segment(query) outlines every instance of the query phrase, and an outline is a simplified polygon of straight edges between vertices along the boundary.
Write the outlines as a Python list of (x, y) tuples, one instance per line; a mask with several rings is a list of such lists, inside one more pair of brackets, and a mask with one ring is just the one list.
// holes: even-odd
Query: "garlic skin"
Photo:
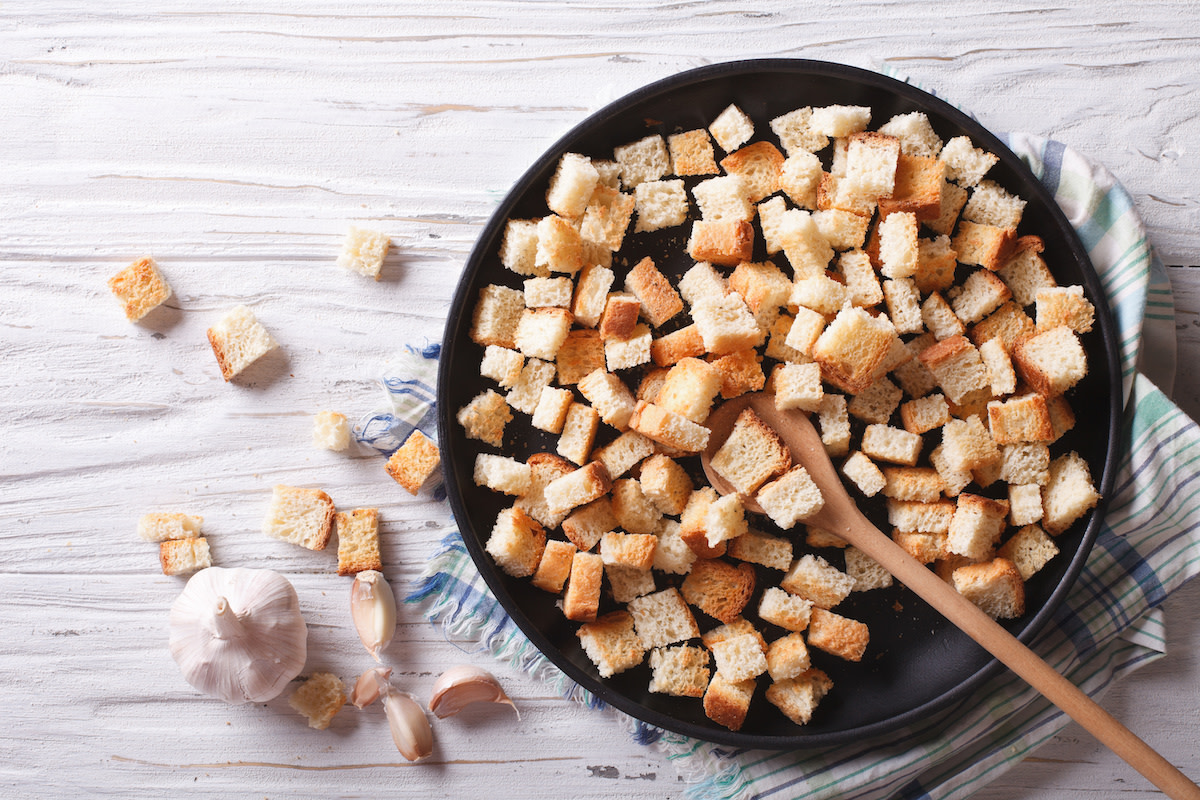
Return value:
[(394, 636), (397, 622), (395, 600), (391, 588), (380, 571), (368, 570), (357, 574), (351, 588), (351, 614), (361, 641), (375, 660), (380, 663), (379, 653), (388, 646)]
[(433, 747), (433, 732), (429, 721), (420, 705), (411, 695), (396, 690), (389, 685), (384, 700), (384, 706), (393, 740), (399, 752), (409, 761), (416, 761), (431, 755)]
[(362, 709), (372, 704), (387, 692), (389, 685), (388, 680), (392, 672), (391, 668), (383, 667), (376, 667), (365, 670), (355, 683), (350, 695), (350, 702), (358, 708)]
[(265, 702), (278, 696), (287, 684), (303, 670), (307, 653), (307, 628), (300, 611), (298, 597), (289, 580), (274, 571), (259, 569), (210, 567), (193, 574), (170, 611), (170, 651), (187, 681), (198, 690), (233, 704)]
[(489, 672), (480, 668), (468, 665), (460, 665), (447, 670), (440, 675), (432, 687), (429, 708), (439, 719), (456, 714), (468, 705), (477, 702), (488, 702), (506, 704), (512, 707), (520, 719), (519, 711), (500, 686), (496, 678)]

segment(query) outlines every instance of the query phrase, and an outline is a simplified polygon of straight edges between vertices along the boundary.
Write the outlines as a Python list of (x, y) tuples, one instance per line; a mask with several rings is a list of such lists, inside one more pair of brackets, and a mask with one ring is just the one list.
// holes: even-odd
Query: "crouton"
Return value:
[(851, 435), (848, 412), (848, 405), (845, 396), (834, 394), (824, 394), (817, 411), (817, 421), (819, 432), (827, 453), (832, 457), (847, 454)]
[(906, 114), (893, 116), (888, 122), (878, 128), (879, 132), (895, 137), (901, 142), (901, 153), (911, 156), (937, 158), (944, 144), (932, 128), (926, 114), (922, 112), (911, 112)]
[(1088, 368), (1086, 353), (1076, 333), (1067, 326), (1059, 326), (1018, 342), (1013, 349), (1012, 358), (1019, 375), (1039, 393), (1048, 397), (1060, 395), (1069, 390), (1086, 375)]
[(577, 632), (583, 650), (596, 667), (601, 677), (607, 678), (625, 671), (642, 663), (646, 651), (636, 632), (632, 614), (619, 609), (580, 626)]
[(697, 129), (667, 136), (667, 143), (674, 174), (681, 176), (708, 175), (715, 174), (719, 171), (714, 156), (714, 152), (711, 140), (707, 131), (703, 129)]
[(817, 206), (817, 191), (823, 174), (821, 160), (815, 155), (805, 150), (794, 153), (790, 153), (781, 166), (779, 177), (779, 188), (799, 207), (810, 210), (815, 210)]
[(627, 189), (633, 189), (642, 182), (659, 180), (670, 172), (670, 157), (665, 140), (660, 135), (649, 135), (639, 140), (614, 148), (614, 157), (621, 167), (621, 183)]
[(706, 352), (703, 340), (698, 327), (692, 324), (652, 340), (651, 345), (651, 360), (660, 367), (669, 367), (686, 358), (692, 358), (700, 356)]
[(210, 547), (205, 537), (191, 537), (180, 539), (169, 539), (160, 542), (160, 563), (163, 575), (174, 576), (187, 575), (212, 566)]
[(736, 567), (723, 561), (708, 559), (699, 559), (694, 563), (691, 571), (684, 580), (680, 588), (683, 598), (690, 604), (695, 606), (708, 615), (723, 622), (729, 622), (739, 616), (751, 597), (755, 586), (755, 569), (749, 564), (743, 563)]
[(625, 369), (630, 369), (649, 362), (651, 358), (650, 351), (652, 339), (652, 335), (648, 326), (644, 324), (637, 324), (629, 338), (621, 339), (607, 339), (604, 344), (606, 366), (610, 372)]
[(607, 493), (613, 484), (602, 464), (594, 461), (571, 472), (554, 479), (545, 486), (543, 493), (548, 509), (552, 514), (565, 514), (573, 509), (586, 504)]
[(539, 400), (531, 419), (531, 426), (537, 429), (556, 434), (561, 433), (570, 407), (574, 401), (574, 394), (569, 390), (547, 386), (543, 389)]
[(938, 156), (946, 166), (946, 177), (965, 187), (971, 187), (976, 185), (993, 165), (999, 160), (995, 155), (974, 147), (967, 136), (959, 136), (947, 141)]
[(1077, 333), (1085, 333), (1091, 330), (1094, 322), (1095, 308), (1084, 296), (1082, 286), (1040, 288), (1035, 296), (1036, 309), (1036, 323), (1039, 331), (1046, 331), (1059, 326), (1065, 326)]
[(880, 215), (885, 218), (892, 214), (902, 212), (912, 213), (917, 220), (936, 220), (941, 214), (941, 194), (944, 183), (944, 165), (935, 158), (914, 156), (901, 152), (898, 158), (893, 190), (890, 197), (881, 197), (878, 204)]
[(987, 405), (989, 428), (993, 438), (999, 445), (1008, 445), (1028, 442), (1045, 443), (1053, 440), (1054, 432), (1045, 398), (1036, 392), (1002, 401), (990, 401)]
[(688, 219), (689, 204), (683, 180), (679, 179), (644, 181), (635, 186), (635, 198), (637, 219), (634, 232), (648, 232), (681, 225)]
[(896, 467), (890, 466), (883, 469), (885, 484), (882, 491), (886, 497), (906, 501), (934, 502), (940, 498), (944, 488), (944, 481), (936, 469), (927, 467)]
[(714, 400), (721, 387), (721, 375), (715, 367), (707, 362), (693, 358), (684, 358), (671, 368), (657, 394), (655, 404), (665, 410), (679, 415), (694, 423), (701, 424), (707, 419)]
[(1059, 549), (1052, 539), (1038, 525), (1030, 524), (1024, 526), (997, 550), (997, 555), (1012, 562), (1020, 574), (1022, 579), (1027, 581), (1059, 553)]
[(126, 318), (133, 323), (139, 321), (171, 297), (172, 291), (153, 258), (147, 256), (137, 260), (114, 275), (108, 281), (108, 285), (113, 294), (122, 305)]
[(971, 192), (970, 197), (962, 211), (962, 218), (969, 221), (1004, 228), (1018, 228), (1026, 201), (1008, 192), (993, 181), (981, 180)]
[(213, 327), (208, 329), (207, 336), (223, 377), (227, 383), (260, 358), (278, 347), (278, 343), (262, 325), (248, 307), (240, 305), (227, 312)]
[(956, 507), (948, 532), (947, 547), (949, 552), (965, 556), (974, 560), (981, 560), (990, 556), (1005, 529), (1009, 505), (1008, 500), (996, 500), (972, 494), (964, 493), (958, 496)]
[(537, 228), (538, 243), (535, 258), (535, 266), (553, 272), (575, 274), (583, 267), (583, 241), (579, 232), (570, 221), (552, 213), (538, 221)]
[(657, 648), (651, 651), (649, 662), (652, 672), (652, 677), (648, 688), (650, 692), (685, 697), (702, 697), (710, 681), (709, 652), (703, 648), (691, 646)]
[(508, 219), (506, 223), (499, 251), (499, 256), (502, 266), (519, 275), (532, 276), (544, 276), (549, 274), (549, 270), (536, 264), (536, 256), (538, 240), (538, 220), (530, 219)]
[(994, 440), (977, 416), (970, 416), (966, 420), (950, 419), (942, 428), (942, 448), (948, 467), (954, 470), (975, 470), (1000, 461), (1001, 454)]
[(679, 522), (667, 519), (662, 522), (658, 535), (658, 544), (655, 550), (653, 569), (670, 574), (683, 575), (689, 572), (697, 556), (683, 539), (680, 532), (681, 526)]
[(599, 424), (599, 413), (589, 405), (573, 402), (568, 408), (556, 447), (557, 453), (577, 465), (582, 465), (589, 459)]
[(903, 394), (902, 390), (884, 376), (850, 400), (848, 411), (850, 415), (870, 423), (885, 424), (889, 421), (899, 405)]
[(954, 312), (962, 322), (970, 324), (978, 322), (994, 311), (1011, 298), (1011, 293), (1006, 284), (993, 272), (986, 270), (977, 270), (967, 277), (957, 295), (952, 298), (950, 302)]
[(820, 379), (820, 366), (814, 362), (805, 364), (785, 364), (777, 366), (772, 374), (773, 390), (776, 408), (782, 410), (798, 409), (810, 412), (818, 411), (824, 396), (823, 388)]
[(1042, 523), (1046, 532), (1055, 536), (1061, 534), (1098, 503), (1100, 497), (1094, 487), (1087, 463), (1078, 453), (1072, 451), (1055, 459), (1050, 463), (1048, 480), (1042, 488), (1044, 515)]
[(571, 311), (576, 323), (592, 329), (597, 326), (607, 305), (608, 295), (614, 280), (614, 274), (611, 269), (597, 265), (586, 265), (579, 274), (571, 307)]
[(870, 591), (874, 589), (889, 587), (893, 585), (893, 576), (877, 562), (863, 552), (854, 547), (850, 547), (845, 550), (846, 573), (854, 582), (853, 591), (858, 592)]
[(976, 393), (988, 392), (988, 372), (977, 350), (966, 337), (955, 336), (940, 341), (924, 350), (918, 357), (922, 364), (930, 371), (948, 399), (954, 403), (961, 403)]
[(932, 394), (903, 403), (900, 407), (900, 412), (903, 425), (906, 431), (919, 435), (942, 426), (950, 419), (949, 408), (944, 396), (940, 394)]
[(854, 582), (851, 578), (831, 565), (824, 559), (817, 555), (807, 554), (798, 559), (780, 582), (780, 586), (788, 592), (808, 600), (816, 607), (829, 609), (835, 607), (845, 599), (853, 589)]
[(718, 672), (728, 680), (735, 682), (750, 680), (767, 671), (767, 663), (766, 656), (759, 644), (758, 638), (752, 634), (742, 634), (713, 644), (711, 648)]
[(1015, 230), (966, 221), (961, 221), (958, 227), (958, 232), (952, 240), (951, 245), (961, 263), (981, 266), (990, 271), (998, 270), (1006, 261), (1012, 249), (1015, 237)]
[(328, 728), (333, 718), (346, 702), (345, 686), (342, 680), (329, 672), (315, 672), (289, 696), (288, 703), (296, 711), (307, 718), (309, 727), (318, 730), (323, 730)]
[(530, 480), (529, 489), (519, 497), (515, 504), (542, 525), (551, 529), (559, 525), (567, 514), (561, 512), (550, 512), (545, 496), (545, 489), (552, 481), (574, 471), (575, 467), (562, 457), (549, 453), (535, 453), (526, 460), (530, 470)]
[(816, 514), (824, 505), (824, 498), (804, 467), (795, 465), (780, 477), (765, 484), (756, 494), (755, 498), (764, 511), (778, 527), (785, 530), (794, 527), (798, 521)]
[(419, 430), (414, 430), (402, 446), (395, 451), (386, 463), (386, 470), (391, 477), (411, 494), (415, 496), (419, 490), (440, 465), (440, 456), (437, 446)]
[[(528, 358), (517, 381), (504, 398), (508, 406), (522, 413), (532, 415), (535, 411), (543, 390), (553, 382), (556, 372), (555, 365), (535, 358)], [(489, 399), (489, 404), (482, 410), (490, 414), (501, 413), (494, 406), (494, 401)], [(491, 420), (481, 419), (480, 422), (486, 424)]]
[(952, 582), (956, 590), (990, 616), (1005, 619), (1020, 617), (1025, 612), (1025, 598), (1024, 583), (1019, 572), (1013, 563), (1005, 558), (999, 557), (990, 561), (962, 566), (952, 572)]
[(852, 481), (859, 490), (867, 497), (872, 497), (885, 487), (886, 481), (883, 472), (864, 454), (860, 451), (856, 451), (847, 458), (842, 467), (843, 474)]
[(882, 220), (877, 227), (879, 238), (879, 259), (882, 266), (881, 271), (884, 276), (891, 278), (903, 278), (915, 276), (919, 268), (919, 244), (917, 222), (915, 215), (910, 212), (896, 212)]
[(823, 608), (818, 607), (813, 609), (807, 636), (808, 647), (814, 647), (849, 661), (857, 662), (861, 660), (869, 643), (869, 631), (864, 623), (843, 617)]
[(754, 125), (751, 119), (739, 108), (732, 103), (718, 115), (709, 126), (708, 130), (723, 150), (729, 153), (734, 151), (752, 137), (754, 133)]
[(1037, 236), (1024, 236), (1017, 239), (1009, 256), (997, 272), (1009, 287), (1017, 304), (1023, 308), (1035, 303), (1037, 292), (1044, 288), (1053, 288), (1058, 285), (1041, 255), (1044, 249), (1044, 242)]
[(654, 533), (658, 528), (662, 515), (643, 493), (639, 481), (632, 479), (622, 479), (614, 482), (612, 486), (612, 512), (621, 528), (631, 533), (646, 534)]
[(759, 141), (739, 148), (721, 160), (720, 165), (729, 175), (738, 175), (744, 179), (750, 201), (755, 203), (779, 190), (780, 175), (784, 161), (784, 155), (769, 142)]
[(526, 577), (534, 575), (546, 544), (546, 536), (544, 528), (520, 507), (514, 506), (503, 510), (499, 513), (484, 548), (504, 572), (514, 577)]
[(882, 424), (873, 423), (867, 426), (864, 431), (861, 443), (862, 452), (868, 456), (881, 460), (909, 466), (915, 465), (922, 447), (921, 437), (905, 430)]
[(799, 153), (814, 153), (826, 147), (829, 140), (825, 134), (817, 132), (812, 125), (812, 107), (801, 107), (771, 120), (769, 125), (780, 141), (789, 157)]
[(793, 594), (781, 588), (772, 586), (765, 589), (758, 607), (759, 616), (766, 622), (794, 632), (804, 631), (809, 624), (814, 601), (797, 594)]
[(679, 589), (668, 588), (663, 590), (631, 600), (626, 606), (633, 617), (638, 635), (644, 647), (652, 649), (699, 637), (700, 633), (692, 613)]
[(792, 559), (792, 545), (790, 540), (783, 537), (774, 536), (753, 530), (749, 530), (741, 535), (729, 541), (727, 551), (729, 556), (738, 560), (754, 563), (774, 569), (785, 570), (790, 566)]
[(203, 517), (198, 515), (191, 515), (174, 512), (154, 512), (143, 515), (139, 520), (137, 531), (139, 536), (145, 541), (158, 542), (196, 537), (200, 535)]
[(735, 683), (726, 680), (719, 672), (715, 672), (704, 694), (703, 705), (706, 716), (715, 722), (733, 731), (738, 731), (744, 723), (757, 682), (752, 680)]
[(301, 546), (311, 550), (324, 550), (332, 534), (335, 511), (333, 501), (324, 491), (276, 485), (273, 490), (272, 499), (263, 523), (263, 531), (267, 536)]
[(600, 555), (581, 551), (574, 554), (570, 573), (562, 605), (564, 616), (569, 620), (585, 622), (595, 621), (598, 610), (603, 572), (603, 564)]
[(712, 468), (742, 494), (751, 495), (766, 481), (787, 471), (791, 466), (791, 455), (789, 450), (772, 428), (762, 421), (751, 409), (747, 408), (741, 412), (728, 436), (710, 460)]
[(689, 255), (698, 262), (709, 262), (725, 266), (732, 266), (752, 258), (754, 239), (754, 229), (748, 221), (727, 219), (714, 221), (698, 220), (694, 222), (687, 248)]
[(876, 378), (876, 369), (884, 362), (896, 337), (895, 329), (887, 320), (875, 318), (861, 308), (846, 308), (838, 312), (835, 318), (824, 330), (813, 346), (813, 357), (821, 366), (823, 377), (845, 391), (853, 394), (865, 390)]
[(886, 504), (889, 524), (898, 530), (924, 533), (947, 534), (956, 509), (955, 504), (945, 500), (929, 503), (894, 500), (889, 498)]
[(577, 384), (582, 378), (597, 370), (603, 370), (606, 366), (604, 344), (597, 330), (584, 328), (570, 331), (556, 354), (555, 363), (559, 384), (565, 386)]

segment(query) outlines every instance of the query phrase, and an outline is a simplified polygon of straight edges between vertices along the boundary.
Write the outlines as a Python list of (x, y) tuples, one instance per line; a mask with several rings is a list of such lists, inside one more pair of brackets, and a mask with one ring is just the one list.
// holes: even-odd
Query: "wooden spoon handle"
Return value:
[[(887, 569), (898, 579), (1053, 703), (1170, 797), (1179, 800), (1200, 800), (1200, 788), (1178, 769), (1003, 628), (926, 567), (920, 564), (885, 535), (855, 537), (857, 546)], [(873, 527), (860, 513), (861, 523)]]

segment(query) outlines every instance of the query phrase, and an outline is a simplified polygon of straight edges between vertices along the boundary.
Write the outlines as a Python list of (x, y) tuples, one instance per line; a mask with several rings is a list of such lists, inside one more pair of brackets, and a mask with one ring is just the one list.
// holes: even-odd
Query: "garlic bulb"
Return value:
[(233, 704), (268, 701), (279, 695), (287, 684), (300, 673), (305, 665), (307, 628), (299, 609), (298, 597), (289, 580), (274, 571), (257, 569), (209, 567), (194, 574), (172, 606), (170, 617), (170, 651), (187, 681), (198, 690)]
[(393, 593), (381, 572), (373, 570), (357, 573), (351, 589), (351, 613), (357, 631), (363, 644), (376, 661), (380, 661), (379, 654), (392, 641), (396, 626), (396, 606)]
[(476, 702), (487, 702), (507, 704), (516, 711), (519, 719), (519, 711), (500, 686), (498, 681), (490, 672), (474, 666), (460, 665), (449, 669), (442, 673), (434, 683), (429, 704), (429, 710), (439, 718), (443, 718), (456, 714), (466, 706)]

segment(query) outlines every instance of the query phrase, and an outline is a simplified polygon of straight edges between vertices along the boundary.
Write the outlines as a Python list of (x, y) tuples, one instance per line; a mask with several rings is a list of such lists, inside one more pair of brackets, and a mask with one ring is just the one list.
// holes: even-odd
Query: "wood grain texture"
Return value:
[[(1175, 283), (1181, 365), (1200, 355), (1200, 221), (1196, 65), (1200, 45), (1195, 6), (1165, 1), (1129, 5), (1028, 2), (797, 4), (778, 2), (463, 2), (444, 7), (416, 3), (206, 4), (185, 0), (160, 13), (128, 0), (107, 2), (6, 2), (0, 15), (1, 174), (0, 369), (0, 592), (8, 607), (0, 631), (0, 703), (9, 713), (0, 734), (0, 786), (6, 796), (379, 796), (396, 790), (425, 795), (480, 796), (503, 785), (526, 797), (682, 797), (684, 786), (657, 752), (633, 744), (612, 717), (557, 699), (535, 681), (445, 637), (408, 607), (388, 657), (402, 686), (424, 697), (439, 671), (459, 661), (494, 667), (523, 712), (518, 724), (505, 709), (475, 709), (438, 724), (434, 763), (410, 766), (394, 752), (380, 709), (341, 712), (328, 732), (309, 731), (283, 700), (235, 709), (199, 697), (183, 682), (165, 647), (167, 610), (183, 583), (159, 574), (156, 549), (135, 537), (136, 520), (147, 510), (176, 509), (203, 514), (217, 564), (277, 568), (295, 581), (310, 628), (310, 670), (331, 669), (348, 680), (371, 663), (348, 624), (348, 580), (334, 575), (334, 554), (306, 552), (262, 536), (260, 526), (273, 483), (321, 486), (343, 507), (380, 506), (386, 572), (401, 587), (417, 575), (449, 523), (443, 505), (402, 492), (372, 452), (329, 453), (310, 447), (311, 415), (328, 407), (355, 417), (379, 405), (378, 369), (403, 343), (437, 341), (458, 273), (486, 219), (512, 182), (560, 135), (604, 103), (651, 81), (703, 64), (747, 57), (799, 57), (898, 69), (977, 114), (990, 128), (1052, 135), (1107, 165), (1130, 190)], [(1200, 590), (1193, 584), (1166, 602), (1169, 655), (1110, 692), (1103, 705), (1187, 771), (1200, 773), (1193, 692), (1200, 679)], [(1102, 797), (1144, 788), (1121, 762), (1070, 728), (979, 794), (989, 799)], [(283, 346), (232, 384), (223, 383), (203, 334), (219, 315), (239, 302), (250, 306)], [(127, 324), (104, 284), (110, 275), (142, 253), (157, 257), (176, 295), (139, 325)], [(341, 236), (352, 223), (385, 229), (395, 244), (378, 283), (333, 267)], [(1175, 390), (1184, 409), (1200, 415), (1200, 376), (1185, 367)]]

